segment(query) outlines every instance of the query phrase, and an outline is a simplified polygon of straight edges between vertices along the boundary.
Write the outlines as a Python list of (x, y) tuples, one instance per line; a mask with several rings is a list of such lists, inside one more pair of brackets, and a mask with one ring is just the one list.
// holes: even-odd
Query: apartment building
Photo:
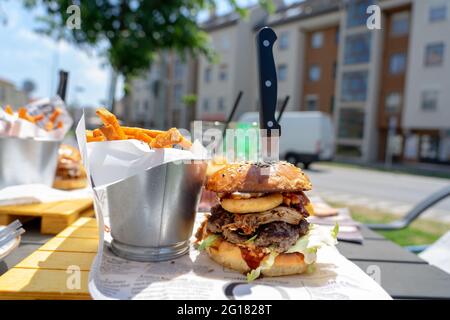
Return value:
[[(330, 113), (333, 109), (335, 85), (335, 75), (336, 69), (340, 13), (340, 0), (315, 0), (284, 6), (279, 0), (277, 12), (268, 16), (258, 25), (254, 29), (253, 38), (264, 25), (270, 25), (278, 35), (278, 39), (274, 47), (274, 55), (277, 66), (278, 88), (278, 104), (280, 105), (287, 96), (290, 98), (286, 110), (319, 110)], [(254, 85), (253, 91), (255, 101), (254, 108), (258, 108), (258, 87)], [(257, 83), (257, 67), (254, 63), (252, 75), (252, 85)], [(256, 48), (251, 53), (256, 55)]]
[(213, 63), (204, 57), (200, 57), (198, 67), (197, 118), (201, 120), (216, 121), (224, 121), (228, 116), (239, 91), (243, 91), (243, 95), (236, 113), (236, 118), (245, 111), (254, 110), (255, 106), (254, 91), (255, 82), (251, 80), (256, 64), (255, 41), (253, 33), (254, 26), (262, 21), (265, 15), (264, 11), (257, 6), (249, 8), (249, 18), (241, 19), (238, 13), (233, 12), (222, 16), (217, 16), (213, 13), (208, 20), (203, 23), (202, 27), (210, 35), (211, 45), (217, 54), (217, 61)]
[[(418, 161), (450, 163), (450, 31), (450, 0), (306, 0), (288, 5), (276, 0), (277, 11), (269, 15), (256, 6), (249, 8), (249, 19), (241, 19), (237, 12), (219, 16), (213, 13), (201, 26), (209, 34), (212, 46), (217, 54), (217, 60), (212, 62), (203, 57), (190, 61), (184, 71), (180, 71), (180, 62), (175, 55), (165, 54), (144, 79), (138, 80), (133, 86), (132, 95), (137, 107), (135, 118), (144, 119), (146, 115), (152, 120), (151, 125), (166, 127), (183, 119), (224, 121), (228, 116), (234, 101), (241, 90), (244, 94), (234, 119), (246, 111), (254, 111), (259, 109), (258, 72), (255, 38), (261, 26), (270, 25), (279, 37), (273, 49), (277, 66), (279, 104), (289, 95), (287, 110), (317, 110), (331, 114), (336, 130), (336, 158), (353, 162), (392, 161)], [(380, 29), (369, 29), (367, 7), (377, 5), (380, 10), (381, 22)], [(186, 109), (180, 103), (180, 96), (195, 91), (197, 98), (195, 108), (186, 114)], [(151, 97), (144, 96), (144, 92), (159, 92)]]
[(195, 117), (195, 105), (185, 102), (184, 97), (192, 95), (197, 91), (196, 87), (197, 83), (197, 60), (188, 55), (183, 57), (173, 52), (166, 51), (159, 54), (157, 58), (149, 69), (145, 71), (142, 75), (132, 80), (130, 87), (130, 93), (124, 102), (125, 118), (127, 122), (146, 127), (168, 128), (174, 126), (181, 128), (189, 128), (190, 123)]
[(426, 161), (446, 163), (450, 163), (450, 0), (433, 0), (425, 1), (415, 0), (411, 12), (411, 28), (407, 68), (407, 76), (402, 121), (403, 133), (405, 141), (403, 153), (406, 160), (413, 161)]
[(16, 88), (16, 86), (11, 82), (7, 80), (0, 78), (0, 107), (10, 104), (13, 108), (17, 108), (26, 104), (27, 104), (28, 100), (26, 93)]

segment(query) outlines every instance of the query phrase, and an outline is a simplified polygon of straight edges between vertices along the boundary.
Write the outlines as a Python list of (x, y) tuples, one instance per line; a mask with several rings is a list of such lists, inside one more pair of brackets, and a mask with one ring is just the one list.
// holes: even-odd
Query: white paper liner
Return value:
[[(60, 97), (56, 96), (50, 99), (46, 98), (35, 101), (25, 106), (29, 114), (33, 116), (44, 113), (44, 119), (36, 124), (30, 122), (26, 120), (19, 118), (17, 114), (11, 115), (8, 114), (0, 107), (0, 137), (13, 137), (25, 139), (28, 138), (43, 140), (62, 140), (73, 124), (73, 120), (67, 110), (65, 104)], [(46, 131), (43, 127), (49, 117), (57, 107), (62, 110), (62, 114), (58, 117), (58, 121), (62, 121), (62, 128), (49, 131)]]

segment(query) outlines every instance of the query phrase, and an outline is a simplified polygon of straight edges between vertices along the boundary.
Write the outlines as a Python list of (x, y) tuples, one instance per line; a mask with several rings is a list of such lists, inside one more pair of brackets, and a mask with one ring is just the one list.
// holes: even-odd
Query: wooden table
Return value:
[[(0, 277), (0, 299), (90, 299), (87, 284), (90, 267), (97, 250), (97, 227), (94, 219), (88, 218), (80, 218), (71, 226), (67, 228), (17, 265)], [(419, 258), (367, 228), (363, 228), (362, 232), (365, 238), (363, 245), (345, 242), (339, 242), (338, 248), (342, 254), (352, 261), (367, 273), (379, 272), (382, 287), (394, 298), (403, 299), (435, 298), (439, 299), (444, 298), (450, 299), (450, 275), (428, 264)], [(65, 285), (69, 276), (66, 269), (70, 266), (79, 266), (81, 278), (81, 289), (70, 289)]]
[[(0, 277), (0, 299), (91, 299), (87, 286), (90, 267), (97, 251), (98, 239), (97, 226), (94, 218), (80, 218), (30, 255)], [(67, 282), (72, 273), (67, 271), (70, 265), (78, 269), (81, 277), (80, 288), (71, 289), (74, 286), (67, 286)]]

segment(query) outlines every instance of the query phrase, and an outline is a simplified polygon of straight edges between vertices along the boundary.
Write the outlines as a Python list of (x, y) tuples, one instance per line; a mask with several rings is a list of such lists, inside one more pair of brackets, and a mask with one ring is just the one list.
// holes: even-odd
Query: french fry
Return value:
[(97, 128), (98, 129), (94, 129), (92, 132), (92, 133), (94, 137), (103, 136), (103, 134), (101, 130)]
[(50, 121), (48, 121), (45, 125), (44, 127), (46, 131), (50, 131), (54, 129), (54, 122)]
[(140, 128), (130, 127), (122, 127), (123, 130), (126, 135), (135, 136), (139, 132), (145, 133), (147, 135), (152, 138), (154, 138), (160, 134), (165, 132), (164, 131), (158, 130), (153, 130)]
[(62, 121), (58, 121), (57, 125), (56, 126), (57, 129), (59, 129), (63, 128), (63, 122)]
[(92, 137), (90, 138), (94, 137), (93, 132), (92, 130), (85, 130), (85, 133), (86, 137)]
[(148, 144), (151, 144), (152, 143), (154, 139), (149, 136), (143, 132), (138, 132), (136, 136), (136, 139), (140, 140)]
[(62, 109), (58, 107), (57, 107), (50, 116), (49, 119), (49, 121), (55, 123), (57, 118), (62, 114)]
[(86, 138), (87, 142), (96, 142), (105, 141), (105, 137), (103, 135), (99, 136), (94, 136), (93, 131), (89, 130), (86, 130)]
[(100, 129), (100, 130), (107, 140), (122, 140), (117, 133), (113, 126), (114, 125), (108, 124), (104, 126), (98, 129)]
[(14, 115), (14, 112), (11, 106), (10, 105), (6, 105), (5, 110), (6, 113), (10, 115)]
[(172, 128), (167, 131), (153, 130), (134, 127), (121, 127), (115, 115), (104, 108), (100, 108), (96, 112), (104, 125), (101, 127), (92, 131), (86, 131), (87, 142), (98, 141), (123, 140), (132, 139), (136, 139), (148, 144), (152, 148), (171, 148), (176, 144), (188, 149), (192, 146), (192, 143), (185, 138), (176, 128)]
[(34, 118), (29, 115), (26, 108), (24, 107), (20, 107), (18, 111), (18, 114), (19, 118), (26, 120), (32, 123), (36, 123), (35, 122)]
[(87, 142), (99, 142), (106, 141), (104, 137), (102, 136), (95, 137), (91, 136), (92, 137), (87, 136), (86, 139), (87, 137)]
[(120, 125), (115, 115), (110, 112), (106, 109), (105, 108), (101, 108), (96, 111), (96, 113), (100, 118), (104, 124), (106, 126), (111, 124), (112, 128), (115, 132), (118, 137), (118, 139), (127, 139), (127, 137)]
[(179, 144), (183, 147), (188, 148), (190, 148), (191, 144), (188, 140), (186, 140), (176, 128), (171, 128), (171, 129), (158, 135), (150, 145), (151, 147), (156, 148), (160, 148), (171, 147), (175, 144)]
[(34, 116), (33, 117), (35, 123), (41, 121), (43, 118), (44, 120), (44, 114), (41, 113), (41, 114)]

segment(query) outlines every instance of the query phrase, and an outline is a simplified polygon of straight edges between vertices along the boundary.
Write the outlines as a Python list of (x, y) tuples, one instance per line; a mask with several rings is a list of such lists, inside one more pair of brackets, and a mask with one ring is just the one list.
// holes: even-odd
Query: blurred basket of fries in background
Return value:
[(54, 180), (58, 157), (58, 148), (65, 135), (71, 128), (73, 121), (66, 109), (65, 103), (57, 96), (51, 99), (41, 99), (15, 110), (7, 104), (4, 108), (0, 108), (0, 188), (13, 185), (40, 183), (51, 186)]

